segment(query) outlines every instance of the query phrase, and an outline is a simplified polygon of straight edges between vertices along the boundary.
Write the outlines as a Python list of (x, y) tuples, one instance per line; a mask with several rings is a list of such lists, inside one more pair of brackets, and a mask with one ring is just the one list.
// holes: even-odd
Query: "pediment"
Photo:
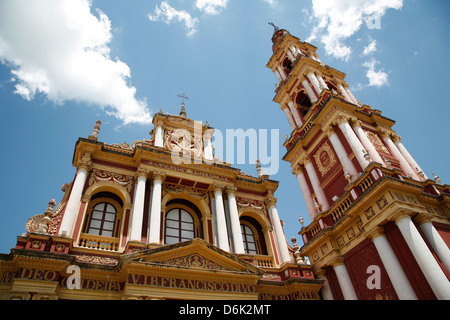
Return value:
[(234, 255), (224, 251), (208, 243), (201, 239), (195, 239), (190, 241), (164, 246), (158, 248), (150, 249), (128, 254), (122, 256), (122, 261), (126, 264), (139, 264), (151, 266), (188, 269), (195, 270), (230, 273), (228, 272), (262, 275), (264, 271), (241, 259)]

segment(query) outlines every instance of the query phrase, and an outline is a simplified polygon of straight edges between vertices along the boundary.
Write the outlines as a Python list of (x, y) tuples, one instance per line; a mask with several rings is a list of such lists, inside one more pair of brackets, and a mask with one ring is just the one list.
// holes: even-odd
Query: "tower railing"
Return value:
[(437, 184), (432, 180), (428, 180), (420, 182), (404, 177), (401, 170), (394, 168), (391, 169), (383, 167), (380, 163), (372, 162), (359, 177), (356, 181), (349, 183), (343, 196), (332, 205), (327, 211), (319, 213), (309, 226), (303, 228), (300, 232), (303, 238), (305, 244), (311, 241), (325, 229), (331, 227), (347, 216), (347, 214), (352, 207), (365, 193), (369, 192), (379, 183), (383, 180), (390, 179), (418, 184), (423, 188), (423, 192), (431, 196), (438, 197), (443, 194), (450, 194), (450, 187), (447, 185), (441, 185)]

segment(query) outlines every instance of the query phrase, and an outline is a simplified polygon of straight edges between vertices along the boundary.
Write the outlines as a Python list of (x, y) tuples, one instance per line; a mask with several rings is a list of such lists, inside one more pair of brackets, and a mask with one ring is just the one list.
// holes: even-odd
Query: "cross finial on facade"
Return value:
[(184, 93), (180, 93), (182, 94), (178, 94), (177, 96), (182, 99), (182, 105), (185, 105), (185, 99), (188, 100), (189, 100), (189, 96), (188, 98)]

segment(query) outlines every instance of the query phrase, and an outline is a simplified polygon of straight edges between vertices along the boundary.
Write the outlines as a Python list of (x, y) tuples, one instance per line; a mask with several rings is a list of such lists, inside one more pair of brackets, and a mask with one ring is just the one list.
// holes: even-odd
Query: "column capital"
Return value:
[(382, 128), (378, 130), (383, 139), (388, 138), (390, 139), (391, 138), (390, 135), (391, 137), (391, 132), (386, 129)]
[(138, 178), (142, 177), (147, 178), (150, 172), (150, 169), (143, 167), (144, 166), (139, 166), (136, 172), (136, 178)]
[(226, 186), (226, 188), (225, 189), (227, 194), (230, 195), (232, 194), (235, 195), (237, 191), (237, 187), (233, 186)]
[(340, 124), (347, 122), (348, 124), (350, 117), (344, 114), (340, 113), (337, 117), (333, 122), (333, 124), (337, 126), (342, 125)]
[(162, 182), (164, 179), (166, 175), (164, 172), (160, 171), (153, 171), (152, 175), (154, 180), (160, 180)]
[(335, 130), (333, 126), (331, 126), (327, 128), (326, 131), (327, 136), (330, 137), (335, 134), (336, 134)]
[(431, 217), (432, 219), (432, 215), (428, 213), (424, 212), (422, 212), (414, 218), (414, 219), (420, 227), (423, 224), (427, 223), (431, 223), (432, 222)]
[(372, 241), (376, 239), (377, 237), (385, 235), (383, 227), (378, 226), (368, 232), (368, 237), (366, 238), (370, 238)]
[(303, 172), (303, 166), (300, 164), (299, 164), (295, 166), (292, 171), (293, 174), (296, 175), (302, 172)]
[(311, 160), (308, 154), (305, 154), (301, 159), (299, 163), (304, 166), (309, 163), (311, 162)]
[(330, 264), (334, 267), (333, 268), (340, 265), (345, 265), (345, 261), (344, 256), (338, 256), (332, 260)]
[(223, 191), (225, 188), (225, 186), (221, 184), (214, 183), (212, 186), (212, 189), (214, 193), (219, 192), (223, 192)]
[(398, 135), (394, 133), (391, 134), (391, 139), (392, 139), (394, 143), (399, 142), (401, 142), (401, 138), (402, 140), (401, 136)]
[(349, 122), (352, 127), (354, 127), (361, 126), (362, 122), (363, 121), (361, 121), (355, 117), (351, 117), (349, 120), (351, 121)]
[(277, 198), (273, 197), (274, 196), (269, 196), (269, 197), (265, 199), (265, 203), (267, 208), (273, 207), (274, 206), (276, 207)]
[(412, 211), (406, 210), (402, 210), (402, 211), (398, 213), (398, 214), (391, 218), (393, 219), (390, 219), (396, 223), (394, 224), (398, 224), (398, 222), (406, 218), (411, 218), (411, 214), (412, 215), (415, 213)]
[(163, 119), (158, 119), (155, 124), (155, 127), (160, 127), (164, 126), (165, 122)]
[(89, 152), (85, 152), (80, 158), (77, 168), (78, 170), (83, 169), (87, 171), (85, 172), (89, 172), (92, 167), (93, 162), (92, 160), (91, 153)]
[(285, 112), (288, 110), (289, 112), (289, 106), (286, 104), (281, 104), (280, 109)]

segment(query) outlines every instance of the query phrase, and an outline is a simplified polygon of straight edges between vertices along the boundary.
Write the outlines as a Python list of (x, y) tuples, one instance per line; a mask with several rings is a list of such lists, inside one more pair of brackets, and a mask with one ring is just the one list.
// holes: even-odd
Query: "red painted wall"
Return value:
[[(370, 239), (366, 239), (345, 255), (345, 263), (353, 285), (359, 299), (362, 300), (398, 300), (398, 297), (386, 271), (374, 244)], [(368, 283), (373, 284), (372, 280), (374, 275), (379, 275), (379, 288), (369, 288)], [(370, 265), (378, 267), (376, 272), (369, 270)]]

